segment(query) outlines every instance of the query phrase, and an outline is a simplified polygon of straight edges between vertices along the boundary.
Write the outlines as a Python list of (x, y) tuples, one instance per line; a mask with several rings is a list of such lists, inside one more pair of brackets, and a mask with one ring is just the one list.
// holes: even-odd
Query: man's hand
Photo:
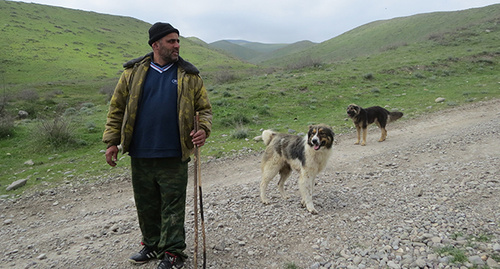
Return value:
[(117, 157), (119, 150), (117, 146), (115, 145), (113, 146), (112, 146), (107, 149), (105, 154), (107, 163), (111, 166), (113, 167), (116, 166)]
[(203, 146), (205, 144), (206, 138), (206, 134), (205, 130), (201, 129), (195, 133), (193, 129), (193, 131), (191, 131), (190, 135), (192, 138), (192, 140), (193, 144), (199, 147)]

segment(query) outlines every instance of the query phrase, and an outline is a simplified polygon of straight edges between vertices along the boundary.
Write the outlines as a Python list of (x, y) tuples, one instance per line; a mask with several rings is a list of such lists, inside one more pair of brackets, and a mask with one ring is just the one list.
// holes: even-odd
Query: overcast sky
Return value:
[(185, 37), (197, 37), (208, 43), (224, 39), (238, 39), (266, 43), (293, 43), (298, 41), (307, 40), (319, 43), (325, 41), (364, 24), (375, 21), (438, 11), (454, 11), (497, 4), (500, 0), (346, 0), (214, 0), (141, 0), (33, 0), (24, 2), (30, 2), (108, 14), (132, 17), (152, 24), (157, 21), (168, 22), (180, 30), (181, 35)]

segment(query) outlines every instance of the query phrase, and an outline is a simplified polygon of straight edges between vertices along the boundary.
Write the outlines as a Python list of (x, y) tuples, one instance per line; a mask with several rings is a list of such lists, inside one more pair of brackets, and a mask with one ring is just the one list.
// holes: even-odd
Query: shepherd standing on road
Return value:
[[(131, 158), (132, 182), (139, 223), (142, 235), (142, 249), (130, 257), (131, 262), (139, 264), (158, 258), (162, 260), (158, 266), (159, 269), (182, 267), (187, 256), (184, 252), (186, 246), (184, 225), (185, 217), (186, 190), (188, 178), (188, 165), (194, 146), (203, 146), (211, 131), (212, 119), (212, 111), (207, 92), (197, 68), (179, 56), (179, 31), (169, 24), (158, 22), (149, 29), (149, 44), (152, 48), (153, 52), (124, 64), (125, 69), (118, 82), (111, 100), (102, 142), (107, 143), (106, 162), (115, 167), (120, 144), (124, 153), (128, 152)], [(194, 114), (199, 111), (199, 130), (194, 132)]]

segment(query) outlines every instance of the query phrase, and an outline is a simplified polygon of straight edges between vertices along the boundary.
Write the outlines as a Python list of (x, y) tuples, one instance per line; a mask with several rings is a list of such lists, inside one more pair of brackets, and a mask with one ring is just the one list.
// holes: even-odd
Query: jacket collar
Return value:
[[(123, 64), (123, 67), (127, 69), (127, 68), (131, 68), (135, 65), (139, 63), (147, 62), (148, 66), (151, 61), (153, 56), (153, 52), (151, 52), (145, 55), (131, 60)], [(178, 65), (186, 71), (186, 73), (198, 75), (199, 71), (194, 65), (189, 62), (184, 60), (183, 58), (179, 56), (179, 58), (177, 62)]]

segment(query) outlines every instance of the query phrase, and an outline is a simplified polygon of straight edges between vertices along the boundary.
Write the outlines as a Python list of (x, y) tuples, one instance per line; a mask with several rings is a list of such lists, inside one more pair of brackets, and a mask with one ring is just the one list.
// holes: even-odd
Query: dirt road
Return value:
[[(209, 162), (202, 165), (208, 245), (208, 268), (279, 268), (292, 263), (302, 268), (438, 268), (452, 268), (453, 256), (449, 253), (439, 253), (439, 249), (450, 247), (464, 252), (467, 259), (458, 263), (468, 267), (484, 264), (494, 268), (500, 256), (500, 100), (479, 102), (414, 119), (403, 119), (389, 125), (387, 142), (377, 143), (380, 132), (375, 126), (369, 129), (367, 146), (355, 146), (355, 132), (338, 136), (335, 151), (326, 170), (318, 177), (313, 199), (319, 215), (312, 215), (300, 206), (296, 173), (285, 185), (293, 197), (283, 202), (272, 182), (269, 191), (271, 205), (263, 205), (259, 199), (260, 156), (256, 154)], [(97, 182), (89, 183), (89, 179), (75, 178), (62, 186), (16, 199), (0, 201), (0, 254), (0, 268), (156, 268), (156, 261), (139, 267), (130, 265), (127, 261), (128, 256), (139, 249), (140, 238), (128, 170), (116, 169), (112, 175), (96, 175)], [(186, 228), (188, 236), (188, 254), (192, 256), (193, 244), (192, 190), (188, 195), (188, 210)], [(191, 269), (192, 258), (185, 264)]]

